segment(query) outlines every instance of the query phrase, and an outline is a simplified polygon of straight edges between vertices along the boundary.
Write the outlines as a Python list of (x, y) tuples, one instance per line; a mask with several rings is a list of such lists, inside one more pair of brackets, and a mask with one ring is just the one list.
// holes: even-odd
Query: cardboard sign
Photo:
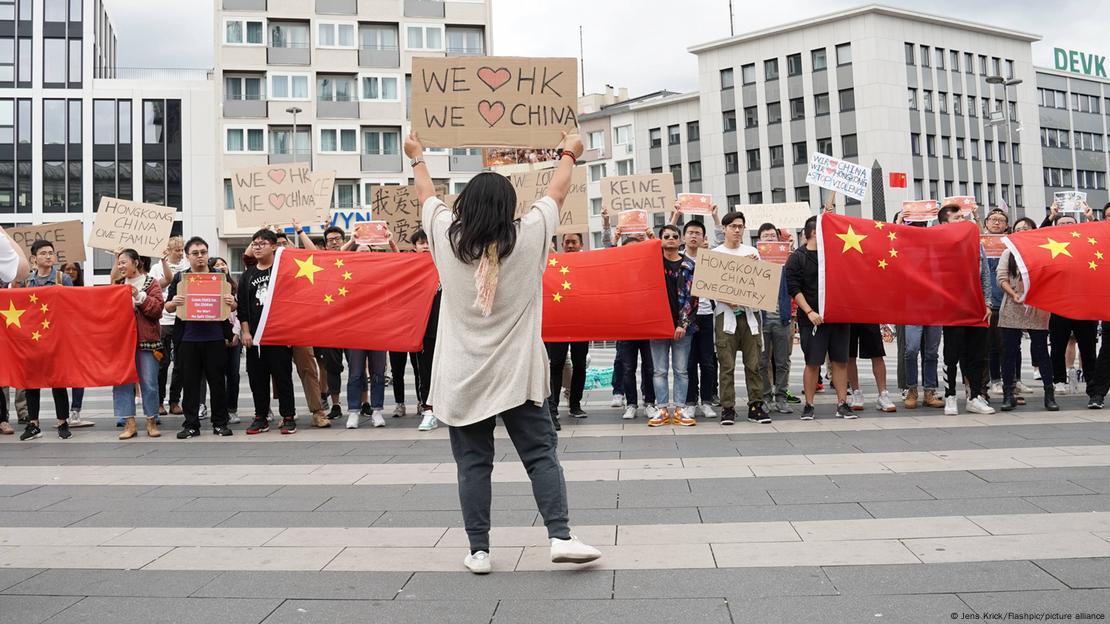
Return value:
[(750, 257), (733, 255), (725, 252), (716, 252), (704, 249), (698, 252), (691, 291), (693, 295), (733, 305), (772, 311), (777, 310), (782, 266)]
[(1005, 235), (999, 235), (985, 234), (981, 236), (981, 243), (988, 258), (999, 258), (1006, 249), (1006, 245), (1002, 242)]
[(940, 207), (950, 204), (955, 204), (961, 207), (961, 211), (966, 215), (972, 215), (977, 213), (978, 209), (978, 205), (974, 196), (951, 196), (949, 197), (945, 197), (940, 204)]
[(1054, 192), (1054, 200), (1058, 205), (1058, 211), (1066, 213), (1081, 213), (1084, 211), (1080, 203), (1086, 204), (1087, 198), (1087, 193), (1076, 191), (1063, 191), (1061, 192)]
[(713, 198), (710, 194), (680, 193), (676, 197), (681, 210), (685, 214), (706, 214), (708, 215), (713, 213)]
[(121, 247), (135, 249), (140, 255), (160, 259), (165, 251), (177, 210), (172, 207), (106, 197), (102, 197), (97, 212), (88, 243), (90, 247), (111, 251)]
[(442, 147), (498, 147), (553, 148), (562, 140), (562, 132), (577, 128), (577, 60), (572, 58), (464, 57), (417, 57), (412, 59), (411, 125), (426, 145)]
[(390, 230), (387, 221), (368, 221), (355, 224), (354, 230), (354, 239), (356, 243), (360, 245), (381, 246), (388, 246)]
[(756, 245), (761, 259), (767, 262), (779, 265), (784, 265), (792, 252), (791, 244), (789, 242), (775, 241), (757, 241)]
[(746, 228), (755, 232), (763, 223), (772, 223), (776, 228), (799, 229), (804, 227), (805, 221), (814, 214), (808, 203), (802, 202), (788, 203), (741, 205), (733, 206), (733, 210), (744, 212)]
[(176, 316), (183, 321), (226, 321), (230, 314), (230, 307), (223, 300), (223, 296), (231, 294), (231, 286), (223, 273), (184, 273), (177, 287), (177, 294), (185, 297), (185, 305), (177, 308)]
[(640, 209), (630, 209), (618, 213), (618, 226), (622, 235), (641, 233), (646, 233), (648, 229), (648, 215), (647, 211)]
[(926, 200), (902, 201), (902, 215), (903, 221), (907, 223), (918, 222), (926, 222), (937, 219), (939, 208), (937, 200)]
[(320, 223), (328, 217), (335, 177), (335, 172), (313, 172), (307, 163), (291, 163), (234, 170), (231, 178), (237, 225), (241, 227), (260, 227), (291, 224), (295, 219), (303, 223)]
[[(584, 165), (573, 168), (570, 191), (560, 210), (559, 223), (556, 231), (559, 235), (572, 232), (584, 233), (589, 231), (588, 213), (586, 189), (586, 171)], [(515, 190), (517, 197), (517, 207), (516, 214), (518, 218), (528, 211), (535, 201), (544, 197), (556, 169), (554, 166), (539, 170), (513, 173), (508, 176)]]
[(410, 239), (413, 233), (421, 227), (421, 205), (416, 187), (410, 185), (398, 186), (371, 185), (370, 190), (369, 205), (374, 219), (385, 222), (394, 235), (394, 239), (400, 250), (404, 251), (413, 249)]
[(866, 167), (818, 153), (813, 153), (810, 159), (810, 165), (806, 180), (806, 184), (814, 184), (822, 188), (846, 195), (858, 200), (862, 200), (870, 187), (871, 181), (871, 170)]
[(600, 182), (602, 205), (612, 214), (631, 209), (644, 210), (650, 213), (668, 213), (672, 211), (675, 200), (673, 176), (668, 173), (605, 177)]
[(5, 228), (6, 233), (10, 236), (13, 241), (23, 247), (28, 257), (31, 257), (30, 247), (36, 240), (47, 240), (53, 243), (56, 256), (57, 263), (82, 262), (86, 260), (82, 221), (73, 220), (32, 226), (24, 226)]

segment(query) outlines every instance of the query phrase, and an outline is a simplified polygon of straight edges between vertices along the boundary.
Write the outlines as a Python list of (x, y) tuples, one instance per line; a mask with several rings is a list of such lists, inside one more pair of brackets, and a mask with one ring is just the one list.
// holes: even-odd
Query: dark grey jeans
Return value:
[(530, 478), (534, 497), (550, 538), (566, 539), (570, 537), (566, 488), (562, 469), (557, 456), (557, 437), (546, 405), (527, 403), (479, 422), (462, 427), (450, 427), (450, 441), (457, 468), (459, 496), (466, 530), (472, 551), (489, 551), (490, 512), (492, 495), (491, 476), (494, 458), (494, 433), (497, 417), (500, 417)]

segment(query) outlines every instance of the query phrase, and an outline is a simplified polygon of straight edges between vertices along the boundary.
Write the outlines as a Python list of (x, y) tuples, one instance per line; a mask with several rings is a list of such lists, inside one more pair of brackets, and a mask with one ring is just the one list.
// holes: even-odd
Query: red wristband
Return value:
[(573, 152), (563, 149), (565, 150), (560, 150), (559, 157), (561, 158), (565, 156), (569, 156), (573, 161), (577, 161), (577, 156)]

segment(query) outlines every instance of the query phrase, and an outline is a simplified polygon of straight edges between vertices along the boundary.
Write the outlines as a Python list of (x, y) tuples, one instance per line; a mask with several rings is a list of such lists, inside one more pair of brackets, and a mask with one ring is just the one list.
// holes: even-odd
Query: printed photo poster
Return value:
[(928, 222), (937, 219), (939, 208), (938, 201), (930, 199), (928, 200), (915, 200), (902, 202), (902, 219), (906, 223)]
[(982, 245), (988, 258), (1000, 258), (1006, 247), (1003, 241), (1004, 235), (982, 234), (981, 239)]
[(961, 207), (961, 211), (964, 215), (973, 216), (977, 214), (978, 210), (978, 203), (974, 196), (952, 196), (943, 198), (938, 208), (950, 204), (955, 204)]
[[(586, 184), (586, 166), (578, 166), (573, 168), (571, 187), (566, 199), (560, 209), (559, 223), (555, 234), (561, 235), (567, 233), (587, 233), (589, 229)], [(542, 169), (508, 174), (517, 196), (517, 209), (516, 214), (518, 218), (531, 208), (532, 204), (546, 195), (547, 189), (556, 170), (555, 166)]]
[(618, 225), (621, 235), (644, 233), (648, 232), (648, 211), (641, 209), (630, 209), (618, 212)]
[(559, 150), (553, 148), (547, 149), (512, 148), (486, 148), (482, 150), (484, 168), (490, 168), (514, 165), (535, 165), (557, 161), (559, 157)]
[(226, 278), (223, 273), (183, 273), (177, 288), (177, 294), (185, 297), (186, 304), (177, 308), (177, 318), (186, 321), (224, 321), (228, 319), (230, 314), (230, 307), (223, 300), (223, 296), (231, 294), (231, 285)]
[(176, 208), (108, 197), (102, 197), (99, 204), (88, 243), (90, 247), (114, 252), (119, 247), (134, 249), (144, 256), (160, 259), (166, 247), (176, 213)]
[(1054, 192), (1054, 200), (1058, 206), (1058, 210), (1063, 213), (1083, 213), (1087, 200), (1087, 193), (1078, 191), (1063, 191), (1059, 192)]
[(767, 262), (779, 265), (784, 265), (793, 251), (791, 243), (782, 241), (757, 241), (756, 246), (761, 259)]
[(661, 213), (668, 214), (673, 211), (675, 200), (674, 176), (668, 173), (605, 177), (599, 183), (603, 207), (608, 209), (610, 216), (629, 209), (643, 210), (649, 213)]
[(231, 179), (237, 224), (242, 227), (286, 226), (297, 220), (303, 224), (320, 223), (328, 218), (336, 172), (313, 171), (307, 163), (290, 163), (233, 170)]
[(73, 262), (84, 262), (86, 258), (82, 223), (79, 219), (39, 225), (11, 227), (4, 229), (13, 241), (22, 246), (29, 259), (31, 256), (30, 249), (34, 242), (41, 240), (46, 240), (53, 243), (56, 256), (56, 263), (61, 264)]
[(677, 201), (681, 209), (684, 214), (700, 214), (711, 215), (713, 211), (713, 197), (707, 194), (689, 193), (677, 193)]
[(871, 180), (871, 169), (860, 165), (819, 153), (813, 153), (810, 159), (810, 164), (805, 183), (815, 185), (862, 201), (870, 188)]
[(562, 139), (562, 132), (577, 128), (577, 58), (464, 57), (416, 57), (412, 59), (411, 95), (410, 99), (412, 128), (417, 132), (426, 146), (443, 147), (500, 147), (554, 149)]
[(353, 232), (354, 239), (356, 244), (361, 245), (388, 247), (390, 230), (388, 222), (384, 221), (368, 221), (355, 224)]

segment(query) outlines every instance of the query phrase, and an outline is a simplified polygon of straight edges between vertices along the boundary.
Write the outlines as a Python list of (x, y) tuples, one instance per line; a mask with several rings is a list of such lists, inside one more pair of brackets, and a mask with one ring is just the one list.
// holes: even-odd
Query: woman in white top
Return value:
[(518, 217), (516, 193), (506, 176), (486, 172), (474, 177), (457, 197), (452, 210), (436, 197), (418, 136), (412, 133), (405, 142), (405, 155), (410, 156), (422, 209), (422, 221), (441, 280), (442, 297), (435, 357), (432, 366), (429, 403), (436, 406), (436, 418), (449, 427), (462, 509), (471, 552), (463, 564), (478, 575), (492, 570), (489, 554), (490, 507), (496, 419), (499, 415), (532, 481), (533, 494), (551, 540), (551, 561), (583, 563), (597, 559), (602, 553), (574, 538), (569, 530), (565, 482), (557, 454), (557, 438), (546, 404), (550, 382), (548, 362), (542, 338), (542, 275), (546, 264), (549, 241), (557, 228), (559, 208), (569, 192), (573, 165), (584, 149), (577, 134), (567, 136), (546, 195)]

